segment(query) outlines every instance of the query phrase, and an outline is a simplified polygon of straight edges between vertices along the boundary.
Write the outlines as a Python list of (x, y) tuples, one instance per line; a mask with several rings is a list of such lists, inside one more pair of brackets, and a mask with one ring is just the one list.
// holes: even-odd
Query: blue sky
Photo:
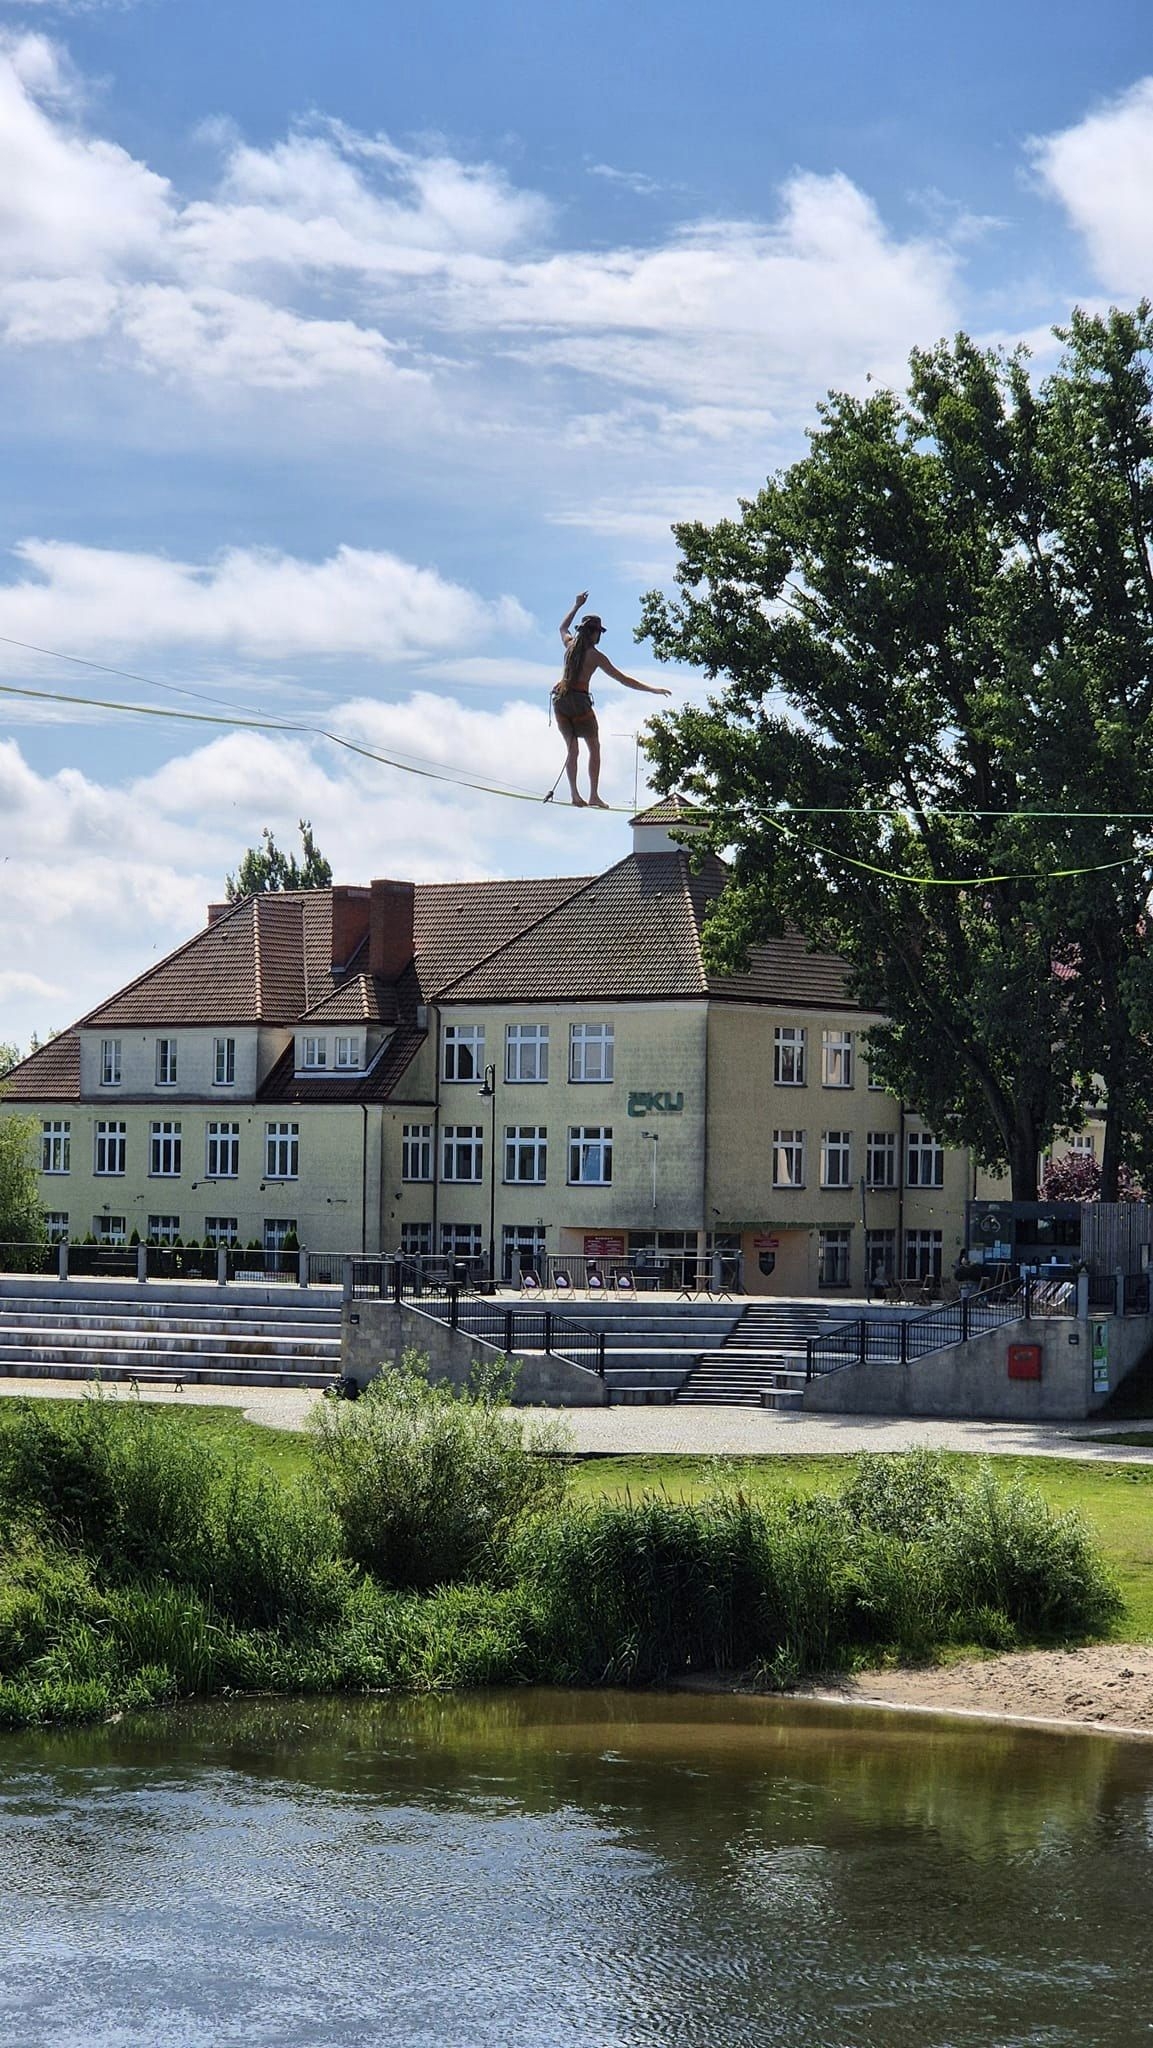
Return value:
[[(330, 726), (371, 747), (542, 794), (560, 761), (544, 705), (557, 660), (556, 622), (579, 587), (590, 587), (618, 665), (691, 696), (692, 677), (662, 678), (631, 638), (642, 590), (671, 576), (673, 518), (720, 515), (798, 452), (823, 390), (899, 378), (909, 348), (964, 327), (987, 341), (1029, 340), (1042, 369), (1071, 304), (1131, 303), (1153, 284), (1153, 32), (1131, 0), (945, 9), (843, 0), (806, 10), (767, 4), (542, 7), (429, 0), (417, 11), (361, 0), (196, 0), (0, 0), (0, 635), (72, 653), (212, 699), (211, 706), (0, 645), (0, 682)], [(264, 823), (286, 840), (305, 813), (341, 878), (589, 871), (626, 850), (625, 823), (417, 780), (296, 734), (182, 725), (0, 697), (0, 1039), (62, 1025), (187, 934)], [(643, 699), (614, 688), (600, 696), (613, 802), (631, 804)]]

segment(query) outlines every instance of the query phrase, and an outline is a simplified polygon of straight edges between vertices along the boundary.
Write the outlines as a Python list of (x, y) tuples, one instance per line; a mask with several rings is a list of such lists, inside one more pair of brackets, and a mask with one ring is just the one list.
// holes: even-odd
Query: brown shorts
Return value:
[(562, 682), (553, 687), (551, 702), (558, 728), (564, 738), (590, 738), (599, 731), (592, 696), (587, 690), (566, 687)]

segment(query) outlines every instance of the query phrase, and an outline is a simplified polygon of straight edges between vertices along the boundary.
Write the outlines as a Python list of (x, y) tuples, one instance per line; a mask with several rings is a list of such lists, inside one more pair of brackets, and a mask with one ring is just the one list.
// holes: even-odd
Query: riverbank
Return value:
[(1153, 1645), (1104, 1643), (1075, 1649), (1014, 1652), (934, 1667), (866, 1670), (840, 1679), (815, 1681), (795, 1687), (796, 1694), (851, 1705), (880, 1705), (924, 1712), (947, 1712), (1016, 1721), (1121, 1732), (1153, 1739)]

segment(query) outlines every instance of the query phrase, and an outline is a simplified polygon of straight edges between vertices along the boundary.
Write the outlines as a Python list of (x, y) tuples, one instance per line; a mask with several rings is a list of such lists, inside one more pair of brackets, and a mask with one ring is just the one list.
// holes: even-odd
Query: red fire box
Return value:
[(1040, 1380), (1042, 1375), (1042, 1345), (1031, 1343), (1010, 1343), (1007, 1349), (1008, 1378), (1020, 1380)]

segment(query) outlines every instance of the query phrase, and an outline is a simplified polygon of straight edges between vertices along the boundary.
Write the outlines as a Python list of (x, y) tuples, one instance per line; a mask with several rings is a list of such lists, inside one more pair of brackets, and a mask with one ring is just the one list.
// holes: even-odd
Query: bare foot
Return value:
[(571, 801), (573, 806), (582, 808), (587, 807), (584, 799), (574, 791)]
[(606, 802), (597, 795), (590, 797), (589, 803), (591, 807), (606, 809), (610, 808)]

